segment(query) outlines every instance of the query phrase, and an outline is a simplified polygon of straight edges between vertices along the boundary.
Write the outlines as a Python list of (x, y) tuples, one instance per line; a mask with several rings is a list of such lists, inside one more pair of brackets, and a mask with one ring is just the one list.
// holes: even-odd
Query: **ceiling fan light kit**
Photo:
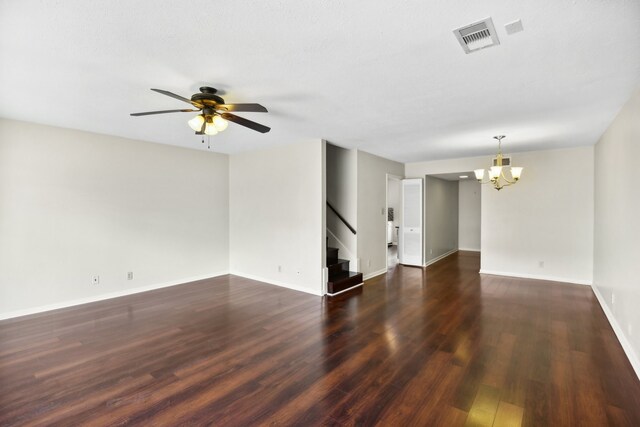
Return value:
[(210, 118), (209, 118), (207, 122), (206, 123), (204, 133), (205, 134), (209, 136), (215, 135), (219, 132), (218, 131)]
[(131, 113), (131, 116), (140, 116), (180, 112), (201, 112), (187, 122), (189, 127), (195, 131), (196, 135), (204, 135), (211, 136), (223, 131), (228, 127), (230, 121), (261, 133), (266, 133), (270, 131), (269, 127), (260, 124), (231, 113), (232, 112), (268, 112), (264, 106), (254, 103), (226, 104), (223, 98), (217, 95), (217, 89), (205, 86), (200, 88), (200, 92), (193, 95), (189, 99), (165, 90), (159, 89), (150, 89), (156, 92), (190, 104), (198, 109), (185, 109), (167, 110), (136, 113)]
[(500, 190), (505, 187), (515, 184), (520, 180), (523, 169), (523, 167), (510, 166), (510, 170), (511, 180), (505, 175), (503, 167), (503, 157), (501, 149), (501, 142), (505, 137), (503, 134), (498, 136), (494, 136), (494, 139), (498, 140), (498, 153), (495, 159), (494, 165), (488, 170), (489, 180), (484, 181), (485, 169), (476, 169), (474, 172), (477, 180), (482, 184), (492, 184), (496, 190)]
[(213, 124), (217, 130), (218, 131), (220, 132), (225, 130), (228, 126), (228, 121), (224, 119), (221, 116), (217, 115), (212, 118), (212, 120)]
[(194, 130), (194, 131), (199, 132), (202, 127), (202, 126), (205, 121), (205, 119), (203, 115), (197, 115), (188, 121), (189, 126)]

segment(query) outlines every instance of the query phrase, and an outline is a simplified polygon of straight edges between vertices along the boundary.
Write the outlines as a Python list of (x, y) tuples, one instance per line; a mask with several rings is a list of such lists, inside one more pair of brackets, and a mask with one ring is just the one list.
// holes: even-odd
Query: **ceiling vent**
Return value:
[[(511, 158), (509, 157), (503, 157), (502, 160), (502, 166), (511, 166)], [(493, 158), (492, 161), (492, 166), (498, 166), (497, 158)]]
[(471, 53), (491, 46), (498, 45), (499, 41), (491, 18), (490, 17), (483, 20), (457, 29), (453, 31), (456, 37), (466, 53)]

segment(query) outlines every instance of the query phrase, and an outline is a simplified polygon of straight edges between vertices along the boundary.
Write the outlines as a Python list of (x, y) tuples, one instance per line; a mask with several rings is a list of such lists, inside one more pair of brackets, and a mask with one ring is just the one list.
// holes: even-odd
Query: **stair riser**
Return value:
[(327, 248), (327, 250), (326, 254), (327, 258), (333, 258), (337, 259), (338, 257), (338, 249), (334, 248)]
[(349, 261), (344, 262), (332, 263), (332, 265), (329, 265), (328, 270), (329, 277), (330, 279), (332, 275), (347, 271), (349, 271)]
[(349, 278), (344, 279), (334, 282), (329, 281), (327, 289), (328, 293), (333, 294), (349, 288), (354, 286), (363, 282), (362, 274), (358, 274)]

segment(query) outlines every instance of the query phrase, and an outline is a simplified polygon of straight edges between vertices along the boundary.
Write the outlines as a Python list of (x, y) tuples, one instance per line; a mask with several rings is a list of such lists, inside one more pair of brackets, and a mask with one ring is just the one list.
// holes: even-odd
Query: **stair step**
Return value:
[(349, 265), (350, 261), (345, 259), (337, 259), (332, 263), (328, 263), (327, 268), (328, 266), (328, 271), (329, 277), (331, 277), (336, 274), (347, 271), (349, 271)]
[(327, 247), (326, 251), (327, 265), (328, 266), (333, 264), (337, 262), (338, 260), (338, 248)]
[(350, 271), (344, 271), (346, 272), (339, 273), (333, 276), (330, 276), (327, 287), (328, 294), (334, 294), (344, 290), (350, 288), (363, 282), (363, 277), (362, 273)]

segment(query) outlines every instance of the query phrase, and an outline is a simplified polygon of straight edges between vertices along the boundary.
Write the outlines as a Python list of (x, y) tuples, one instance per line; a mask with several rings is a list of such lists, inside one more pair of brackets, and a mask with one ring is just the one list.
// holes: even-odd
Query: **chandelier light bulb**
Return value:
[(198, 115), (188, 121), (189, 126), (195, 131), (198, 132), (200, 131), (205, 120), (203, 116), (202, 115)]
[(518, 180), (520, 179), (522, 172), (523, 168), (521, 167), (511, 167), (511, 174), (513, 179), (517, 181)]
[(477, 169), (473, 171), (477, 180), (482, 181), (484, 178), (485, 170), (483, 169)]
[(207, 122), (205, 126), (205, 128), (204, 133), (207, 135), (215, 135), (219, 132), (218, 131), (213, 123), (214, 122)]
[(222, 116), (217, 116), (217, 115), (213, 117), (213, 123), (216, 129), (220, 132), (225, 130), (228, 126), (228, 121), (221, 117)]
[(497, 180), (500, 176), (502, 170), (502, 166), (492, 166), (490, 169), (489, 175), (492, 181), (493, 180)]

